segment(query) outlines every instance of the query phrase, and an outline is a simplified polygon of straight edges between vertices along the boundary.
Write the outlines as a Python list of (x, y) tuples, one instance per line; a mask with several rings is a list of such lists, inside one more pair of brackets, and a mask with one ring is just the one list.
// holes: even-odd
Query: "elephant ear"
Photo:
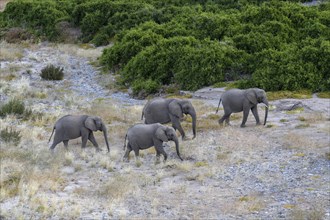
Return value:
[(174, 100), (170, 102), (168, 107), (169, 109), (170, 114), (171, 114), (179, 118), (182, 118), (183, 116), (182, 108), (180, 104), (177, 100)]
[(85, 123), (84, 123), (87, 128), (93, 131), (97, 131), (97, 129), (94, 118), (89, 116), (85, 121)]
[(164, 142), (167, 142), (168, 140), (166, 133), (166, 128), (164, 126), (160, 126), (159, 129), (158, 127), (155, 134), (157, 138), (158, 139)]
[(253, 89), (249, 89), (245, 91), (245, 95), (250, 102), (256, 105), (257, 103), (258, 105), (257, 95), (256, 97), (256, 93)]

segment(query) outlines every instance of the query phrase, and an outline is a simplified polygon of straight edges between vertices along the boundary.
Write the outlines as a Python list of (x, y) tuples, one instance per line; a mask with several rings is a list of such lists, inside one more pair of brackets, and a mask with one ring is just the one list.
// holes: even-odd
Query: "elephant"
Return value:
[(185, 133), (182, 127), (180, 122), (183, 118), (183, 114), (189, 114), (192, 118), (192, 122), (193, 138), (197, 137), (196, 136), (196, 112), (192, 104), (189, 100), (178, 99), (174, 99), (154, 98), (156, 99), (149, 100), (143, 109), (141, 119), (142, 121), (145, 116), (145, 124), (159, 123), (163, 124), (171, 122), (174, 129), (178, 129), (181, 135), (183, 140), (186, 138)]
[(159, 160), (161, 153), (164, 157), (164, 163), (167, 159), (167, 155), (163, 147), (164, 142), (170, 141), (174, 141), (176, 146), (176, 151), (179, 158), (183, 160), (180, 155), (179, 148), (179, 144), (177, 136), (175, 130), (171, 127), (163, 125), (159, 123), (148, 124), (140, 124), (136, 124), (129, 128), (125, 137), (124, 151), (126, 147), (126, 140), (128, 140), (127, 144), (127, 148), (124, 156), (124, 160), (129, 160), (129, 155), (132, 150), (134, 151), (136, 160), (139, 160), (139, 150), (147, 149), (154, 146), (156, 151), (157, 161)]
[(250, 108), (256, 120), (256, 124), (259, 125), (260, 123), (259, 117), (257, 109), (257, 103), (264, 103), (266, 107), (265, 113), (264, 124), (265, 125), (267, 120), (268, 112), (268, 101), (266, 96), (266, 92), (262, 89), (256, 88), (252, 88), (244, 90), (236, 89), (231, 89), (223, 93), (219, 101), (218, 107), (216, 111), (217, 114), (221, 101), (224, 109), (224, 115), (219, 120), (219, 124), (222, 124), (225, 119), (228, 125), (230, 116), (234, 111), (234, 113), (243, 111), (243, 119), (240, 127), (246, 127), (245, 123), (246, 123), (248, 116)]
[(63, 142), (66, 149), (68, 149), (68, 141), (75, 138), (82, 137), (82, 149), (86, 148), (87, 139), (90, 140), (95, 147), (97, 151), (101, 151), (100, 150), (93, 134), (93, 131), (103, 131), (105, 141), (107, 146), (108, 152), (110, 152), (107, 136), (107, 131), (106, 127), (101, 118), (95, 116), (81, 115), (66, 115), (59, 119), (55, 124), (53, 128), (52, 133), (49, 139), (49, 143), (50, 141), (55, 129), (54, 139), (50, 149), (53, 151), (56, 145)]

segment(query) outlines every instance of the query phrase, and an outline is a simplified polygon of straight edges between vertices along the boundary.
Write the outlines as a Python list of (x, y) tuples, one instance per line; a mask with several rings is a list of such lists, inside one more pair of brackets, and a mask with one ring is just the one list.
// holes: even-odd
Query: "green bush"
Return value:
[(0, 139), (5, 142), (8, 143), (13, 143), (14, 145), (18, 145), (20, 143), (21, 139), (20, 131), (15, 131), (14, 129), (10, 128), (10, 131), (7, 126), (6, 128), (1, 130), (0, 133)]
[(110, 69), (117, 69), (122, 66), (127, 65), (128, 61), (140, 52), (146, 47), (156, 44), (163, 37), (149, 30), (133, 29), (135, 30), (130, 31), (121, 39), (120, 43), (116, 43), (113, 47), (108, 48), (104, 50), (101, 59), (101, 63), (105, 65)]
[(21, 116), (24, 114), (25, 110), (25, 105), (23, 101), (16, 99), (12, 99), (7, 103), (0, 107), (0, 117), (5, 117), (6, 115), (13, 114)]
[[(146, 48), (131, 59), (123, 69), (121, 73), (124, 81), (131, 84), (137, 80), (146, 79), (151, 79), (164, 85), (168, 85), (172, 83), (179, 85), (181, 89), (195, 90), (203, 86), (211, 85), (228, 77), (239, 78), (239, 74), (236, 75), (231, 73), (240, 72), (245, 68), (244, 61), (241, 57), (244, 57), (244, 51), (240, 51), (228, 44), (222, 44), (209, 40), (200, 41), (191, 37), (175, 37), (168, 39), (164, 39), (159, 42)], [(231, 78), (227, 80), (233, 80)]]
[(62, 80), (64, 76), (63, 67), (56, 67), (53, 65), (47, 65), (46, 67), (42, 69), (40, 75), (43, 79), (50, 80)]
[[(156, 93), (160, 88), (160, 84), (157, 82), (150, 79), (145, 80), (141, 79), (139, 79), (134, 82), (132, 86), (133, 94), (135, 96), (147, 96), (145, 95)], [(143, 98), (145, 97), (140, 97)]]
[(56, 39), (58, 34), (55, 27), (57, 23), (64, 20), (69, 19), (69, 15), (64, 11), (58, 9), (57, 5), (55, 1), (49, 0), (41, 1), (33, 0), (27, 1), (11, 1), (7, 4), (5, 9), (3, 13), (7, 21), (9, 26), (14, 27), (16, 26), (24, 28), (29, 28), (29, 30), (39, 36), (45, 36), (52, 40)]

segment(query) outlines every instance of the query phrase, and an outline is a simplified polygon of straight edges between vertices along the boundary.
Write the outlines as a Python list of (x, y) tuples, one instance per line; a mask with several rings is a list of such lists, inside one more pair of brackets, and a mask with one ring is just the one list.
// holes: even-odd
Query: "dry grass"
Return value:
[(58, 50), (66, 54), (71, 55), (77, 56), (79, 57), (83, 57), (90, 60), (90, 61), (94, 61), (99, 57), (100, 57), (104, 48), (100, 47), (96, 48), (92, 47), (87, 47), (83, 45), (79, 46), (78, 46), (74, 44), (57, 44), (56, 47)]
[(4, 41), (1, 41), (0, 44), (0, 60), (3, 61), (12, 61), (21, 59), (23, 57), (23, 53), (25, 48), (24, 44), (15, 44), (13, 45), (8, 43)]

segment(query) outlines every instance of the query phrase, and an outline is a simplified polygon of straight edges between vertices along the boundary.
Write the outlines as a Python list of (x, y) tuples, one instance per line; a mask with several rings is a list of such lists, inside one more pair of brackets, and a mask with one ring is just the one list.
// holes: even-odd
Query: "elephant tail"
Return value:
[(127, 134), (125, 136), (124, 146), (123, 148), (125, 151), (126, 147)]
[(48, 143), (49, 143), (53, 135), (55, 128), (55, 127), (54, 125), (52, 132), (52, 133), (49, 139)]
[(216, 112), (217, 113), (218, 113), (219, 107), (222, 99), (220, 98)]
[(144, 111), (142, 111), (141, 118), (142, 121), (144, 116)]

